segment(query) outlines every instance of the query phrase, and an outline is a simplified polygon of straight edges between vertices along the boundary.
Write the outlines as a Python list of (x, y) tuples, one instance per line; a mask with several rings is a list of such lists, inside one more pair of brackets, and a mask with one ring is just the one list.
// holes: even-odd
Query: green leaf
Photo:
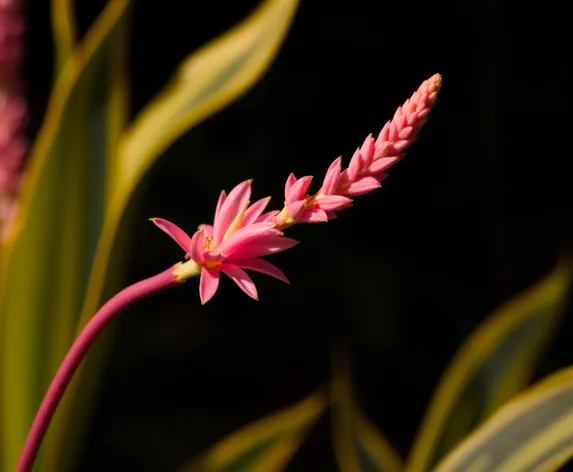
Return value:
[(51, 16), (52, 32), (54, 40), (54, 51), (55, 61), (54, 74), (56, 78), (63, 68), (77, 42), (77, 28), (74, 16), (74, 0), (51, 0)]
[[(260, 78), (275, 56), (293, 18), (299, 0), (267, 0), (249, 17), (235, 28), (203, 47), (186, 59), (175, 76), (159, 95), (142, 112), (131, 127), (121, 138), (122, 144), (117, 154), (109, 162), (107, 177), (108, 193), (106, 217), (102, 231), (92, 233), (99, 237), (95, 259), (90, 276), (88, 288), (77, 329), (82, 328), (102, 302), (103, 297), (117, 289), (117, 266), (129, 229), (127, 214), (133, 203), (133, 194), (140, 180), (165, 148), (181, 134), (236, 99)], [(56, 450), (69, 452), (68, 447), (79, 427), (77, 423), (85, 414), (86, 396), (93, 395), (93, 384), (102, 365), (101, 343), (95, 346), (81, 369), (90, 375), (76, 375), (58, 410), (56, 418), (58, 438)], [(125, 122), (125, 104), (114, 109), (112, 100), (110, 121)], [(126, 97), (124, 75), (114, 82), (119, 97)], [(166, 115), (177, 105), (177, 116)], [(128, 175), (125, 169), (129, 160), (132, 173)], [(221, 80), (213, 80), (213, 73)], [(63, 466), (59, 461), (56, 470)], [(146, 144), (140, 147), (139, 140)]]
[(340, 349), (334, 352), (333, 361), (333, 375), (331, 391), (332, 397), (332, 431), (333, 445), (336, 459), (341, 472), (357, 472), (361, 471), (376, 472), (401, 472), (404, 468), (401, 460), (390, 444), (367, 419), (354, 400), (351, 386), (350, 363), (346, 350)]
[(432, 399), (406, 467), (407, 472), (423, 472), (429, 470), (444, 454), (448, 452), (471, 430), (486, 419), (493, 411), (527, 385), (531, 378), (537, 359), (554, 331), (561, 317), (572, 274), (571, 258), (564, 258), (562, 262), (544, 279), (500, 308), (487, 318), (463, 344), (443, 375)]
[(110, 103), (109, 82), (113, 40), (122, 26), (129, 2), (121, 0), (112, 0), (80, 45), (72, 52), (57, 79), (44, 122), (32, 149), (21, 192), (16, 220), (2, 247), (2, 291), (0, 303), (0, 374), (2, 387), (0, 408), (1, 470), (12, 470), (38, 406), (53, 375), (73, 340), (98, 237), (103, 223), (106, 200), (106, 177), (107, 153), (114, 143), (105, 120)]
[(276, 54), (292, 20), (298, 4), (298, 0), (267, 0), (243, 22), (200, 49), (184, 61), (169, 83), (139, 116), (123, 140), (120, 159), (120, 180), (118, 185), (130, 192), (143, 174), (165, 149), (186, 130), (223, 108), (241, 95), (261, 77)]
[(557, 470), (573, 456), (573, 367), (568, 367), (544, 379), (506, 404), (458, 446), (435, 468), (433, 472), (523, 472), (527, 471), (546, 472)]
[(275, 413), (243, 428), (224, 439), (182, 468), (180, 472), (272, 472), (284, 470), (301, 445), (307, 435), (326, 409), (328, 403), (328, 399), (323, 390), (320, 389), (309, 397), (295, 405)]
[(184, 132), (235, 100), (260, 78), (274, 57), (293, 18), (299, 0), (265, 0), (253, 14), (236, 27), (202, 48), (185, 60), (179, 71), (162, 92), (141, 113), (122, 140), (120, 147), (113, 188), (109, 201), (107, 216), (98, 246), (87, 295), (82, 311), (79, 327), (83, 326), (99, 306), (116, 240), (131, 199), (136, 187), (153, 162), (159, 158), (162, 151)]

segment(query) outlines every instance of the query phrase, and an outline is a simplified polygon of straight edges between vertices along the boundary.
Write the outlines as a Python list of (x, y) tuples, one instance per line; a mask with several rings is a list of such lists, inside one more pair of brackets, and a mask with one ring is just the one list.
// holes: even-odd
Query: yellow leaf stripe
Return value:
[(74, 10), (73, 6), (74, 0), (51, 0), (51, 12), (52, 32), (54, 40), (55, 68), (55, 78), (63, 68), (77, 41), (77, 27), (75, 21)]
[(240, 459), (259, 447), (268, 445), (262, 454), (256, 456), (250, 466), (249, 470), (261, 472), (265, 471), (282, 470), (290, 460), (311, 428), (324, 412), (328, 404), (328, 398), (322, 387), (310, 396), (296, 405), (280, 411), (242, 428), (221, 441), (181, 470), (186, 472), (199, 471), (204, 472), (222, 470)]
[(561, 465), (573, 455), (573, 367), (568, 367), (548, 377), (509, 402), (459, 445), (436, 467), (435, 472), (465, 471), (472, 467), (479, 461), (488, 461), (487, 471), (495, 472), (550, 471)]
[(333, 350), (333, 373), (331, 385), (332, 407), (332, 437), (335, 456), (340, 472), (359, 472), (363, 468), (356, 449), (357, 443), (362, 447), (368, 458), (380, 472), (401, 472), (404, 468), (401, 460), (390, 444), (365, 417), (356, 404), (353, 398), (351, 383), (350, 362), (348, 354), (345, 349), (338, 346)]
[[(531, 317), (537, 315), (539, 310), (545, 308), (553, 312), (553, 317), (562, 308), (571, 280), (571, 262), (567, 256), (551, 274), (528, 290), (501, 307), (485, 320), (463, 344), (443, 375), (431, 401), (406, 466), (406, 472), (423, 472), (431, 466), (436, 447), (454, 408), (465, 388), (500, 345)], [(528, 350), (524, 350), (515, 358), (513, 369), (507, 374), (510, 378), (501, 385), (506, 388), (511, 385), (516, 389), (519, 385), (518, 377), (522, 381), (528, 378), (534, 357), (544, 340), (542, 336), (547, 337), (550, 331), (549, 325), (545, 325), (537, 340), (528, 344)]]

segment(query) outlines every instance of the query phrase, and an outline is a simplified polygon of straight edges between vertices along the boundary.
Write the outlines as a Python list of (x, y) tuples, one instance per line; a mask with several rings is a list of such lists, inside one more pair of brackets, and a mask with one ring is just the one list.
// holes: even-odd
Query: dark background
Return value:
[[(573, 200), (570, 137), (571, 116), (570, 19), (556, 2), (525, 3), (493, 0), (403, 2), (351, 1), (325, 2), (305, 0), (300, 8), (285, 44), (266, 76), (247, 95), (195, 128), (170, 148), (144, 186), (129, 250), (128, 282), (144, 278), (181, 259), (180, 249), (147, 221), (150, 216), (164, 216), (190, 231), (199, 223), (211, 221), (219, 190), (254, 177), (254, 198), (273, 195), (275, 208), (281, 207), (284, 182), (289, 173), (322, 177), (329, 163), (340, 154), (347, 160), (369, 132), (375, 133), (424, 79), (439, 71), (445, 81), (438, 103), (420, 137), (380, 190), (356, 200), (355, 206), (327, 225), (301, 225), (288, 232), (302, 244), (273, 259), (290, 277), (291, 286), (255, 274), (261, 302), (251, 301), (226, 279), (214, 299), (201, 308), (195, 279), (175, 290), (140, 302), (121, 319), (78, 471), (124, 470), (169, 471), (238, 427), (306, 396), (329, 377), (331, 341), (343, 340), (352, 352), (358, 397), (372, 420), (405, 456), (435, 384), (458, 345), (491, 310), (544, 275), (554, 266), (559, 251), (572, 242), (571, 204)], [(257, 1), (196, 2), (136, 1), (130, 62), (134, 114), (149, 101), (186, 55), (236, 23), (253, 9)], [(30, 132), (37, 130), (45, 107), (52, 78), (52, 49), (49, 26), (49, 1), (30, 0), (26, 75), (32, 112)], [(289, 471), (336, 470), (330, 447), (329, 419), (325, 416), (292, 464)], [(573, 317), (569, 315), (539, 369), (539, 375), (571, 363)], [(85, 31), (103, 5), (103, 0), (77, 2), (81, 31)]]

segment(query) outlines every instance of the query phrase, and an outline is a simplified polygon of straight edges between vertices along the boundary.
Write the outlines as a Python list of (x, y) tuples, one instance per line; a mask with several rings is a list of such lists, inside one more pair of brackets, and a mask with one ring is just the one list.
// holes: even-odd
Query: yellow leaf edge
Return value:
[[(511, 422), (525, 411), (549, 400), (565, 389), (573, 388), (573, 366), (569, 366), (549, 375), (525, 391), (519, 394), (502, 407), (488, 420), (469, 435), (433, 469), (433, 472), (444, 472), (451, 469), (473, 448), (474, 444), (483, 442), (493, 435), (499, 428)], [(551, 466), (565, 463), (571, 456), (566, 454), (573, 451), (573, 447), (568, 449), (558, 456), (549, 459), (544, 465)]]
[[(154, 161), (154, 157), (162, 152), (189, 128), (233, 102), (246, 92), (267, 70), (283, 42), (298, 6), (300, 0), (266, 0), (260, 4), (248, 17), (195, 51), (179, 66), (172, 79), (142, 111), (125, 134), (121, 142), (120, 163), (120, 175), (130, 176), (130, 180), (117, 183), (123, 187), (132, 188), (141, 180), (143, 175)], [(132, 154), (130, 150), (140, 139), (141, 130), (145, 132), (146, 124), (154, 122), (154, 118), (167, 113), (165, 108), (174, 87), (178, 82), (178, 77), (187, 75), (187, 69), (194, 60), (211, 54), (234, 38), (245, 34), (280, 6), (284, 9), (281, 26), (278, 32), (274, 34), (272, 45), (250, 59), (248, 64), (243, 67), (241, 72), (233, 79), (232, 84), (198, 106), (192, 108), (172, 126), (154, 146), (146, 150), (142, 164), (133, 171), (131, 169), (133, 165), (129, 160)], [(125, 193), (131, 193), (128, 189)]]
[(353, 436), (359, 437), (362, 443), (368, 449), (371, 458), (379, 469), (385, 472), (402, 472), (404, 468), (403, 462), (391, 444), (366, 417), (354, 401), (352, 389), (352, 379), (349, 354), (346, 349), (340, 345), (334, 345), (332, 359), (333, 373), (331, 383), (332, 433), (332, 442), (336, 461), (341, 472), (353, 472), (361, 470), (360, 462), (354, 446)]
[(309, 430), (318, 420), (327, 408), (329, 400), (324, 387), (320, 387), (308, 397), (294, 405), (279, 411), (241, 428), (217, 443), (202, 454), (188, 466), (184, 466), (181, 470), (210, 470), (219, 468), (238, 458), (257, 444), (281, 435), (286, 435), (286, 440), (277, 450), (272, 452), (273, 456), (266, 456), (262, 459), (275, 464), (279, 461), (291, 456), (300, 443), (302, 438), (300, 434)]
[(564, 295), (571, 281), (571, 255), (566, 253), (560, 260), (555, 269), (543, 279), (499, 307), (473, 332), (459, 348), (440, 380), (421, 424), (405, 467), (405, 472), (424, 472), (427, 468), (427, 464), (435, 447), (437, 439), (442, 432), (451, 406), (462, 391), (465, 384), (506, 336), (526, 319), (531, 310), (521, 310), (522, 306), (542, 306), (545, 299), (556, 298)]
[(57, 80), (49, 102), (46, 115), (38, 135), (31, 148), (28, 166), (25, 170), (18, 200), (18, 210), (15, 218), (2, 240), (2, 280), (6, 277), (14, 245), (19, 235), (23, 229), (29, 216), (29, 207), (35, 191), (36, 185), (50, 151), (51, 145), (61, 123), (66, 104), (82, 70), (93, 56), (103, 41), (128, 8), (130, 0), (111, 0), (106, 7), (86, 36), (85, 41), (77, 47), (70, 57)]
[[(105, 282), (105, 279), (114, 245), (115, 236), (118, 230), (129, 201), (131, 186), (119, 184), (118, 179), (115, 179), (116, 184), (112, 194), (102, 233), (99, 239), (85, 299), (78, 324), (77, 330), (78, 334), (91, 317), (99, 305)], [(216, 103), (204, 104), (197, 113), (196, 121), (205, 117), (208, 113), (217, 111), (216, 105), (220, 107), (225, 106), (224, 98), (220, 97)], [(64, 399), (62, 408), (69, 412), (71, 405), (71, 400), (74, 395), (82, 372), (78, 372), (68, 390), (67, 396), (70, 400)], [(243, 88), (236, 92), (237, 96), (256, 80), (260, 76), (254, 76), (250, 82), (244, 84)], [(140, 117), (150, 112), (155, 100), (141, 112)], [(299, 0), (288, 0), (292, 5), (293, 16)], [(190, 57), (196, 56), (203, 48), (213, 47), (212, 43), (207, 45), (192, 53)], [(135, 186), (146, 169), (142, 168), (133, 184)], [(132, 135), (134, 124), (125, 132), (125, 136)], [(221, 41), (221, 38), (227, 37), (232, 32), (227, 32), (213, 41)], [(264, 72), (266, 65), (262, 64), (258, 71), (258, 75)], [(281, 41), (286, 34), (286, 27), (280, 36)], [(192, 126), (193, 120), (187, 120), (186, 126)], [(244, 23), (240, 23), (234, 29), (244, 27)], [(252, 14), (260, 14), (261, 7)], [(273, 52), (281, 45), (279, 40)], [(237, 97), (230, 94), (229, 101)], [(269, 61), (274, 57), (271, 53), (268, 57)], [(263, 6), (267, 6), (272, 3), (268, 1)], [(252, 21), (248, 17), (245, 21)], [(61, 413), (65, 416), (69, 413)], [(120, 154), (122, 148), (120, 143)]]
[(77, 27), (75, 19), (74, 4), (74, 0), (51, 0), (51, 22), (54, 41), (55, 69), (55, 77), (62, 70), (74, 48), (77, 41)]
[[(84, 41), (73, 51), (62, 70), (57, 79), (49, 101), (46, 114), (37, 137), (34, 141), (30, 150), (28, 164), (24, 172), (17, 203), (18, 210), (13, 221), (0, 242), (2, 258), (0, 260), (0, 303), (4, 296), (5, 286), (3, 282), (7, 276), (15, 244), (24, 227), (29, 216), (29, 208), (36, 188), (36, 184), (48, 158), (52, 143), (60, 127), (65, 109), (71, 93), (80, 76), (82, 70), (93, 56), (108, 33), (121, 17), (129, 5), (129, 0), (111, 0), (88, 33)], [(0, 309), (0, 337), (2, 328), (4, 312)], [(0, 449), (4, 441), (0, 436)]]

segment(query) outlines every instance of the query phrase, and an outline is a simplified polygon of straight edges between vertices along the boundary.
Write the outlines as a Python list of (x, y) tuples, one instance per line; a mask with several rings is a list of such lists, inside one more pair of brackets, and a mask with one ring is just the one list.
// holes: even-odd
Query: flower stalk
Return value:
[(182, 281), (176, 272), (180, 265), (178, 264), (159, 274), (134, 284), (121, 291), (109, 300), (89, 321), (74, 342), (63, 361), (51, 383), (38, 411), (31, 427), (16, 468), (16, 472), (29, 472), (32, 468), (36, 456), (49, 424), (64, 393), (78, 367), (99, 334), (124, 308), (141, 298), (177, 285)]
[(343, 170), (341, 157), (335, 159), (329, 167), (318, 192), (312, 195), (306, 194), (313, 177), (307, 176), (297, 179), (292, 173), (285, 183), (285, 204), (282, 210), (265, 211), (271, 197), (263, 198), (251, 204), (251, 180), (241, 182), (228, 194), (222, 191), (217, 202), (213, 224), (201, 224), (192, 237), (174, 224), (162, 218), (151, 218), (152, 222), (171, 237), (183, 249), (186, 260), (157, 275), (130, 286), (113, 297), (96, 313), (76, 339), (57, 372), (41, 404), (23, 448), (16, 472), (29, 472), (51, 419), (72, 377), (97, 336), (126, 306), (143, 297), (179, 284), (194, 276), (200, 276), (199, 291), (202, 304), (210, 300), (218, 289), (221, 272), (229, 277), (251, 298), (258, 300), (257, 288), (245, 270), (260, 272), (287, 283), (288, 279), (282, 271), (263, 257), (292, 248), (299, 242), (284, 236), (283, 231), (294, 224), (324, 222), (336, 218), (336, 212), (352, 206), (352, 198), (375, 190), (388, 175), (386, 171), (404, 156), (404, 152), (415, 140), (435, 102), (441, 86), (441, 76), (437, 74), (424, 82), (414, 94), (396, 112), (393, 118), (383, 127), (376, 140), (370, 134), (355, 152), (347, 168)]

